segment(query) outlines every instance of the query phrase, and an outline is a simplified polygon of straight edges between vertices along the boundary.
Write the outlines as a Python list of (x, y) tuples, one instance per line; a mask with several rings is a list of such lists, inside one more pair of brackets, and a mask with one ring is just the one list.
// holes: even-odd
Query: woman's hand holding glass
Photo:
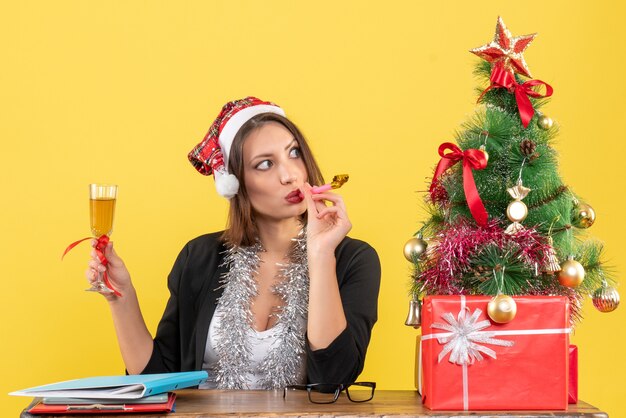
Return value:
[[(333, 192), (328, 191), (315, 194), (311, 193), (311, 186), (306, 182), (302, 188), (307, 206), (307, 244), (310, 252), (334, 251), (335, 249), (351, 229), (352, 225), (348, 217), (344, 201), (341, 196)], [(332, 205), (327, 206), (325, 202), (330, 202)]]
[[(100, 250), (100, 257), (103, 257), (103, 252), (104, 248), (109, 241), (109, 237), (113, 230), (113, 223), (117, 198), (118, 185), (111, 184), (91, 183), (89, 187), (90, 224), (92, 235), (98, 239), (96, 250)], [(121, 296), (116, 289), (112, 288), (105, 273), (100, 272), (87, 291), (102, 293), (114, 293)], [(79, 242), (70, 245), (66, 252)], [(106, 263), (106, 258), (101, 262)]]
[[(132, 285), (130, 275), (122, 259), (117, 254), (113, 248), (113, 243), (109, 242), (105, 249), (104, 254), (109, 263), (106, 266), (102, 264), (96, 252), (95, 247), (98, 241), (92, 240), (91, 244), (93, 248), (90, 254), (91, 258), (88, 264), (89, 268), (86, 271), (86, 276), (89, 283), (92, 284), (98, 280), (98, 273), (102, 274), (106, 271), (111, 285), (123, 295), (132, 289)], [(109, 302), (118, 298), (115, 294), (108, 292), (101, 292)]]

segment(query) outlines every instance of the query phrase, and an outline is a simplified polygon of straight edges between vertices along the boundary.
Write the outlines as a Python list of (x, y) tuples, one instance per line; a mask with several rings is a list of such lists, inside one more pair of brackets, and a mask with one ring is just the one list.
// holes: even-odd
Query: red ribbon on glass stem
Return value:
[[(455, 144), (447, 142), (440, 145), (438, 152), (441, 158), (436, 168), (430, 188), (431, 198), (441, 175), (449, 168), (458, 162), (462, 160), (463, 164), (463, 183), (465, 195), (470, 211), (477, 224), (484, 227), (487, 223), (488, 215), (476, 187), (472, 170), (476, 169), (481, 170), (487, 166), (487, 160), (483, 151), (476, 149), (470, 149), (463, 151)], [(446, 154), (445, 151), (451, 151)]]
[[(490, 76), (491, 84), (480, 96), (477, 101), (478, 103), (488, 91), (494, 88), (505, 88), (514, 93), (520, 116), (524, 128), (526, 129), (535, 112), (529, 97), (537, 98), (544, 97), (550, 97), (553, 92), (553, 88), (548, 84), (540, 80), (529, 80), (521, 84), (517, 83), (511, 71), (506, 70), (502, 65), (495, 65)], [(545, 86), (546, 92), (542, 94), (531, 88), (540, 85)]]
[[(110, 240), (107, 235), (103, 235), (97, 239), (95, 250), (97, 256), (102, 265), (106, 267), (108, 263), (108, 261), (104, 254), (106, 247)], [(116, 296), (123, 296), (120, 292), (113, 288), (108, 278), (106, 269), (103, 274), (103, 279), (105, 286), (111, 290)], [(63, 254), (62, 258), (71, 250), (76, 246), (82, 242), (88, 240), (95, 239), (91, 237), (87, 237), (77, 241), (69, 245), (65, 250)]]

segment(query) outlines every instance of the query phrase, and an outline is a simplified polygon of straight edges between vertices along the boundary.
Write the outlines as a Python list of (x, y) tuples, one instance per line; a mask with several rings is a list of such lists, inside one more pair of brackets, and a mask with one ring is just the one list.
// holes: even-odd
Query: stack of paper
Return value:
[(9, 395), (39, 397), (44, 398), (27, 412), (34, 414), (67, 414), (143, 412), (170, 412), (174, 409), (175, 394), (170, 392), (176, 390), (199, 385), (209, 377), (205, 371), (139, 375), (93, 377), (62, 382), (26, 389), (10, 393)]

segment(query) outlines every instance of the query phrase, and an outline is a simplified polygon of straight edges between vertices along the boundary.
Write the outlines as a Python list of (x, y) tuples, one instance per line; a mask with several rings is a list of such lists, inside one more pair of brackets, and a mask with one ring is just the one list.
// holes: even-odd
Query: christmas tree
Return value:
[[(614, 282), (602, 260), (602, 244), (587, 237), (586, 231), (595, 221), (595, 213), (558, 174), (557, 154), (552, 144), (559, 131), (551, 119), (540, 111), (552, 94), (552, 88), (545, 82), (533, 79), (522, 54), (536, 35), (512, 37), (501, 18), (497, 19), (495, 39), (490, 43), (470, 51), (483, 59), (477, 64), (475, 72), (484, 85), (478, 88), (478, 107), (474, 115), (455, 135), (457, 144), (445, 143), (438, 148), (441, 159), (436, 168), (425, 200), (430, 215), (421, 228), (405, 246), (405, 255), (414, 265), (412, 281), (413, 309), (424, 294), (440, 294), (493, 295), (506, 301), (509, 295), (561, 295), (569, 297), (573, 323), (580, 319), (582, 301), (585, 296), (592, 295), (595, 306), (604, 313), (615, 309), (619, 302), (619, 295), (613, 286)], [(407, 325), (418, 325), (410, 313)]]

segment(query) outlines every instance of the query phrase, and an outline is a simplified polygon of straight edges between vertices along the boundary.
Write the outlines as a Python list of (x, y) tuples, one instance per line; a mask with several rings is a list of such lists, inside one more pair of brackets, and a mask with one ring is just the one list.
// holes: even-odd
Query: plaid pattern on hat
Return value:
[(229, 120), (239, 111), (252, 106), (263, 105), (278, 106), (270, 102), (263, 101), (255, 97), (250, 96), (245, 98), (226, 103), (209, 129), (202, 142), (195, 146), (188, 155), (188, 159), (198, 172), (204, 175), (209, 175), (225, 166), (224, 157), (219, 139), (220, 133)]

